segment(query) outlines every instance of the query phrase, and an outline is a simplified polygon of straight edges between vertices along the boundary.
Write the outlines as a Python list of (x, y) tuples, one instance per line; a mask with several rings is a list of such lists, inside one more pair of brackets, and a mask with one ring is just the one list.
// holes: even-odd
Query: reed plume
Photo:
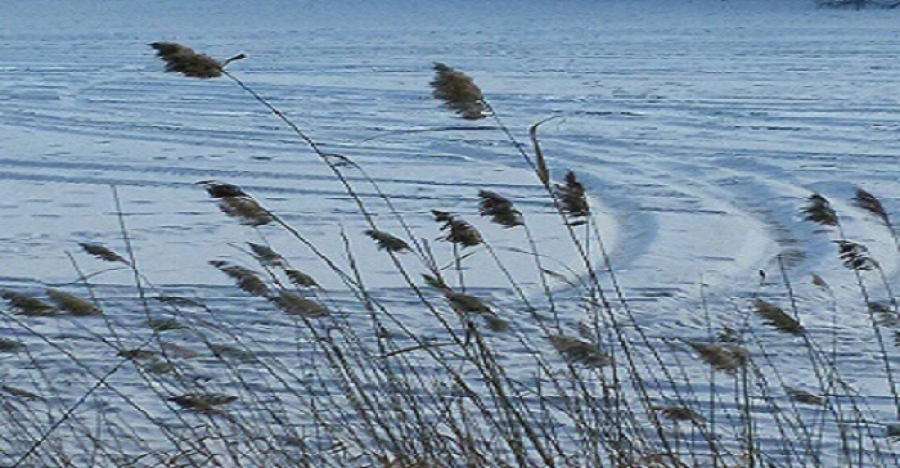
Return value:
[(835, 211), (831, 206), (830, 202), (824, 197), (818, 194), (811, 194), (807, 201), (807, 205), (801, 210), (805, 215), (804, 220), (827, 226), (836, 226), (839, 224), (837, 215)]
[(23, 343), (10, 339), (0, 337), (0, 353), (10, 353), (15, 352), (26, 346)]
[(281, 290), (277, 297), (273, 297), (272, 301), (287, 314), (310, 318), (316, 318), (323, 317), (328, 315), (328, 311), (325, 307), (318, 303), (287, 291)]
[(79, 246), (87, 253), (99, 259), (109, 262), (116, 262), (128, 265), (129, 263), (126, 259), (112, 250), (100, 244), (88, 243), (79, 243)]
[(597, 344), (576, 338), (558, 334), (554, 334), (547, 337), (556, 350), (568, 361), (574, 363), (578, 363), (590, 368), (599, 368), (613, 364), (613, 358), (608, 354), (600, 351)]
[(735, 344), (727, 343), (719, 345), (707, 343), (693, 342), (686, 342), (696, 352), (697, 352), (700, 358), (715, 369), (729, 373), (733, 373), (746, 365), (749, 356), (745, 349)]
[(91, 302), (75, 295), (56, 289), (50, 288), (46, 291), (49, 298), (56, 304), (59, 309), (77, 317), (95, 316), (102, 315), (102, 311)]
[(168, 401), (171, 401), (188, 410), (202, 412), (216, 412), (220, 411), (217, 407), (235, 402), (238, 398), (237, 396), (215, 393), (186, 393), (188, 394), (179, 395), (168, 398)]
[(400, 252), (409, 251), (410, 249), (409, 245), (404, 241), (386, 232), (375, 229), (369, 229), (364, 232), (366, 235), (375, 240), (380, 250), (384, 250), (392, 252)]
[(222, 261), (215, 260), (208, 263), (224, 273), (235, 281), (239, 288), (254, 296), (267, 297), (269, 293), (269, 288), (260, 278), (257, 272), (241, 266), (235, 265)]
[(477, 229), (467, 222), (458, 218), (454, 215), (450, 213), (436, 210), (432, 210), (436, 222), (443, 223), (441, 230), (446, 232), (446, 235), (440, 239), (445, 240), (459, 245), (463, 247), (472, 247), (480, 244), (484, 241)]
[(269, 211), (265, 209), (253, 198), (236, 185), (224, 183), (217, 181), (202, 181), (196, 183), (204, 186), (210, 197), (216, 199), (219, 209), (228, 216), (238, 219), (241, 224), (252, 226), (260, 226), (268, 224), (274, 221), (274, 217)]
[(302, 288), (321, 288), (314, 278), (308, 274), (295, 269), (286, 269), (285, 273), (293, 285)]
[(284, 266), (284, 257), (268, 246), (251, 242), (247, 242), (255, 259), (262, 265), (266, 267), (280, 267)]
[(797, 320), (790, 316), (782, 309), (776, 305), (762, 299), (757, 299), (754, 305), (756, 313), (764, 319), (764, 323), (780, 331), (786, 332), (797, 336), (802, 335), (805, 331), (804, 327)]
[(521, 212), (515, 208), (510, 200), (494, 192), (486, 190), (480, 190), (479, 195), (480, 202), (479, 205), (480, 214), (484, 216), (490, 216), (492, 221), (506, 228), (510, 228), (523, 225)]
[(869, 254), (868, 248), (861, 244), (847, 240), (838, 240), (834, 243), (838, 246), (839, 255), (842, 260), (845, 267), (852, 270), (859, 271), (867, 271), (879, 268), (879, 264)]
[(818, 406), (824, 406), (825, 402), (825, 399), (801, 389), (796, 388), (785, 385), (784, 389), (787, 394), (792, 400), (800, 403)]
[(15, 314), (31, 317), (43, 317), (56, 316), (61, 314), (59, 310), (43, 301), (33, 297), (11, 291), (1, 291), (0, 296), (8, 302), (9, 306)]
[(568, 171), (564, 179), (565, 183), (556, 185), (556, 192), (559, 202), (561, 210), (573, 219), (569, 224), (573, 226), (585, 224), (590, 213), (589, 206), (584, 186), (578, 181), (574, 171)]
[(157, 51), (157, 55), (166, 63), (166, 72), (180, 73), (188, 77), (205, 79), (216, 78), (222, 76), (224, 65), (218, 61), (204, 54), (199, 54), (189, 47), (173, 42), (154, 42), (149, 45)]
[(430, 83), (433, 89), (432, 96), (442, 101), (445, 107), (454, 111), (463, 118), (469, 120), (478, 120), (486, 117), (488, 113), (488, 108), (484, 101), (483, 95), (479, 87), (475, 84), (473, 79), (464, 73), (456, 70), (442, 63), (434, 63), (435, 78)]
[(688, 421), (697, 423), (702, 422), (706, 419), (703, 416), (694, 410), (684, 406), (667, 406), (661, 407), (653, 407), (653, 409), (660, 412), (661, 415), (667, 419), (675, 421)]
[(881, 201), (872, 194), (859, 187), (854, 198), (855, 205), (871, 213), (879, 218), (887, 226), (891, 226), (890, 218)]

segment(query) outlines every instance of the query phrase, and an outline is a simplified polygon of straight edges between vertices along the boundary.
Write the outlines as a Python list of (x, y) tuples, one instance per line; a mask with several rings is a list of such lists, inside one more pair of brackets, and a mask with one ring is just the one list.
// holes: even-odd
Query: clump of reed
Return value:
[[(168, 71), (199, 79), (229, 78), (292, 130), (298, 138), (329, 170), (357, 207), (380, 271), (391, 267), (401, 285), (386, 292), (367, 287), (368, 271), (344, 232), (337, 232), (346, 249), (337, 256), (328, 254), (238, 185), (212, 180), (198, 182), (224, 214), (246, 226), (253, 240), (234, 244), (240, 255), (209, 260), (208, 268), (234, 284), (234, 297), (215, 291), (196, 291), (188, 298), (154, 284), (138, 268), (123, 211), (118, 211), (124, 246), (123, 255), (99, 243), (81, 243), (83, 253), (110, 268), (134, 272), (135, 298), (107, 297), (93, 279), (105, 272), (85, 272), (73, 255), (77, 282), (36, 291), (1, 290), (8, 337), (0, 334), (0, 357), (13, 356), (35, 371), (30, 381), (0, 379), (0, 410), (12, 429), (0, 448), (0, 463), (12, 466), (281, 466), (418, 468), (423, 467), (637, 467), (888, 466), (897, 458), (887, 437), (897, 435), (896, 422), (879, 420), (860, 389), (844, 377), (835, 334), (807, 322), (788, 269), (782, 267), (780, 293), (735, 299), (736, 311), (713, 320), (705, 300), (692, 304), (704, 313), (707, 331), (687, 330), (679, 340), (649, 336), (641, 319), (654, 311), (638, 311), (618, 282), (584, 184), (572, 170), (555, 182), (534, 125), (529, 129), (532, 151), (525, 150), (469, 75), (443, 64), (435, 64), (431, 94), (464, 120), (494, 118), (510, 145), (535, 170), (536, 184), (546, 191), (545, 209), (554, 210), (580, 259), (580, 275), (563, 276), (545, 266), (554, 257), (533, 240), (528, 211), (491, 187), (479, 191), (471, 209), (491, 222), (483, 229), (444, 207), (429, 207), (439, 236), (416, 234), (373, 179), (347, 156), (322, 152), (320, 144), (262, 96), (225, 69), (234, 58), (221, 62), (174, 42), (152, 43)], [(894, 295), (881, 302), (871, 295), (871, 276), (884, 272), (864, 244), (846, 239), (838, 212), (822, 194), (813, 194), (798, 214), (834, 236), (836, 259), (852, 273), (864, 298), (861, 313), (869, 315), (893, 401), (900, 410), (886, 336), (900, 332)], [(542, 287), (538, 294), (527, 292), (493, 243), (500, 236), (520, 236)], [(466, 263), (473, 256), (488, 257), (510, 284), (507, 291), (487, 291), (472, 282)], [(859, 189), (853, 203), (893, 231), (888, 210), (873, 194)], [(340, 286), (323, 288), (298, 259), (297, 249), (324, 265)], [(266, 232), (284, 230), (294, 245), (271, 245)], [(272, 348), (270, 340), (273, 335), (294, 337), (290, 349)], [(61, 361), (80, 375), (52, 374)], [(376, 197), (359, 195), (358, 182), (375, 189)], [(823, 278), (814, 275), (811, 286), (831, 292)], [(782, 367), (776, 349), (794, 361), (790, 370)], [(388, 206), (389, 216), (374, 216), (372, 206)], [(550, 281), (562, 278), (567, 289), (551, 289)], [(78, 351), (89, 344), (100, 362)]]

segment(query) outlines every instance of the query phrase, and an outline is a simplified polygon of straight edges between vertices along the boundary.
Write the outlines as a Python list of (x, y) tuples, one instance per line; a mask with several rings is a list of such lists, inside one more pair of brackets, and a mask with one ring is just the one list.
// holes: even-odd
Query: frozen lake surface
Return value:
[[(247, 265), (244, 241), (267, 243), (315, 277), (336, 302), (349, 301), (338, 277), (286, 233), (272, 225), (253, 230), (223, 216), (196, 181), (218, 180), (239, 185), (331, 257), (347, 264), (343, 232), (373, 294), (392, 303), (427, 335), (441, 330), (415, 321), (415, 304), (391, 295), (405, 283), (362, 231), (369, 227), (334, 176), (296, 136), (235, 84), (225, 80), (192, 80), (165, 73), (147, 43), (174, 40), (221, 59), (243, 52), (249, 56), (228, 69), (279, 108), (328, 151), (346, 155), (367, 171), (416, 235), (433, 242), (441, 234), (430, 210), (452, 211), (474, 223), (501, 253), (525, 294), (540, 301), (543, 291), (523, 237), (479, 219), (477, 193), (486, 188), (514, 200), (528, 219), (551, 268), (572, 278), (586, 275), (541, 186), (492, 119), (468, 123), (439, 108), (429, 90), (433, 62), (444, 62), (473, 76), (505, 125), (526, 145), (530, 124), (555, 116), (541, 127), (541, 141), (555, 180), (572, 169), (587, 188), (619, 283), (645, 332), (655, 339), (703, 339), (711, 325), (741, 328), (757, 296), (789, 307), (779, 259), (790, 281), (805, 327), (820, 337), (834, 329), (831, 300), (810, 282), (814, 273), (831, 285), (840, 315), (837, 357), (848, 383), (866, 396), (872, 430), (880, 435), (897, 417), (855, 276), (837, 258), (834, 232), (804, 221), (801, 209), (812, 192), (827, 196), (840, 216), (845, 237), (867, 245), (890, 286), (898, 283), (899, 256), (889, 230), (851, 201), (858, 187), (877, 195), (889, 213), (900, 213), (900, 101), (897, 55), (900, 27), (896, 10), (817, 10), (811, 1), (662, 1), (488, 2), (338, 1), (209, 2), (200, 0), (107, 2), (38, 0), (0, 5), (0, 289), (39, 294), (45, 286), (75, 288), (79, 274), (67, 251), (103, 293), (117, 325), (140, 322), (146, 316), (133, 302), (131, 270), (113, 269), (79, 252), (78, 242), (97, 243), (125, 252), (111, 185), (116, 187), (140, 271), (164, 292), (206, 301), (224, 323), (245, 330), (244, 338), (272, 355), (290, 354), (297, 338), (268, 307), (261, 310), (208, 262), (217, 258)], [(49, 396), (48, 385), (79, 369), (9, 319), (0, 324), (0, 335), (34, 344), (32, 354), (0, 355), (0, 382)], [(113, 350), (92, 338), (107, 327), (100, 321), (71, 327), (46, 319), (32, 326), (82, 354), (79, 362), (101, 373)], [(483, 249), (467, 259), (467, 283), (501, 307), (519, 300)], [(812, 379), (806, 365), (792, 370), (797, 342), (767, 330), (774, 340), (765, 350), (788, 386), (801, 387)], [(385, 231), (400, 232), (401, 227), (362, 174), (347, 172)], [(70, 406), (92, 380), (89, 375), (53, 392), (50, 415)], [(889, 302), (884, 283), (874, 272), (862, 275), (873, 301)], [(195, 372), (219, 388), (213, 364), (195, 363)], [(823, 441), (824, 466), (835, 466), (836, 439)], [(141, 392), (141, 383), (120, 375), (119, 388)], [(508, 313), (528, 331), (528, 317), (511, 304)], [(557, 279), (553, 286), (562, 298), (579, 294)], [(16, 448), (0, 447), (0, 465), (17, 457)], [(452, 265), (452, 255), (440, 250), (437, 262)], [(581, 321), (577, 306), (562, 321)], [(136, 346), (142, 335), (115, 337)], [(770, 433), (768, 443), (780, 448), (779, 434)], [(145, 408), (160, 406), (149, 392)], [(890, 328), (890, 356), (897, 355)]]

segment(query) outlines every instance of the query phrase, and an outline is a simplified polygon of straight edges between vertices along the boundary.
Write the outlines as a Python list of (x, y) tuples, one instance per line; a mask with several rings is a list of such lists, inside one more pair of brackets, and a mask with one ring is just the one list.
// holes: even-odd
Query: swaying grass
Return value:
[[(759, 297), (739, 301), (733, 323), (714, 322), (703, 300), (707, 334), (672, 340), (647, 335), (617, 280), (585, 188), (573, 171), (554, 183), (537, 136), (538, 123), (530, 128), (533, 155), (524, 150), (471, 77), (440, 62), (433, 67), (432, 95), (465, 120), (493, 117), (514, 151), (525, 157), (581, 260), (580, 271), (559, 273), (544, 266), (554, 256), (533, 240), (527, 212), (490, 188), (479, 191), (477, 211), (496, 226), (483, 232), (457, 214), (428, 206), (441, 233), (437, 243), (428, 243), (409, 226), (374, 180), (348, 157), (322, 152), (320, 144), (265, 98), (225, 69), (243, 54), (221, 62), (174, 42), (152, 43), (167, 71), (198, 79), (228, 78), (285, 124), (333, 174), (367, 226), (364, 232), (377, 247), (379, 271), (390, 270), (401, 285), (388, 292), (367, 288), (368, 274), (344, 232), (335, 232), (347, 245), (341, 259), (324, 254), (298, 230), (235, 184), (211, 180), (199, 182), (225, 215), (247, 226), (248, 239), (235, 244), (243, 257), (209, 260), (210, 269), (230, 278), (246, 298), (246, 322), (221, 313), (213, 292), (188, 299), (158, 288), (137, 269), (124, 214), (118, 209), (126, 255), (99, 244), (80, 244), (86, 255), (135, 271), (135, 299), (105, 298), (78, 265), (78, 283), (37, 293), (3, 290), (5, 328), (12, 336), (0, 336), (0, 353), (26, 358), (38, 376), (29, 382), (0, 382), (0, 401), (8, 437), (0, 445), (0, 465), (174, 467), (255, 466), (426, 468), (445, 467), (720, 467), (895, 466), (897, 456), (887, 437), (898, 434), (897, 421), (875, 420), (864, 387), (847, 380), (837, 351), (839, 327), (826, 332), (802, 322), (789, 273), (782, 265), (781, 295), (790, 302)], [(871, 318), (872, 335), (877, 337), (884, 374), (900, 413), (886, 333), (899, 338), (896, 301), (889, 292), (890, 306), (871, 300), (865, 274), (880, 273), (886, 291), (891, 291), (879, 264), (864, 245), (846, 239), (838, 214), (823, 195), (813, 194), (797, 214), (837, 235), (838, 260), (855, 274), (864, 299), (857, 307)], [(313, 277), (291, 264), (292, 253), (269, 245), (261, 229), (280, 229), (342, 281), (342, 290), (325, 291)], [(541, 294), (528, 294), (490, 239), (499, 234), (520, 235), (543, 288)], [(467, 275), (467, 258), (487, 255), (510, 284), (506, 297), (488, 294)], [(859, 189), (853, 202), (893, 232), (889, 213), (873, 194)], [(61, 363), (78, 372), (64, 387), (43, 370)], [(385, 229), (371, 207), (384, 205), (403, 230)], [(123, 308), (139, 309), (144, 318), (137, 324), (116, 315)], [(375, 189), (377, 199), (361, 196), (351, 179)], [(772, 351), (791, 348), (790, 370)], [(294, 341), (289, 349), (270, 346), (274, 335)], [(551, 280), (565, 281), (569, 288), (558, 292), (549, 286)], [(822, 277), (814, 276), (811, 284), (830, 292)], [(82, 348), (66, 340), (87, 338)], [(108, 359), (99, 363), (87, 356), (100, 354)]]

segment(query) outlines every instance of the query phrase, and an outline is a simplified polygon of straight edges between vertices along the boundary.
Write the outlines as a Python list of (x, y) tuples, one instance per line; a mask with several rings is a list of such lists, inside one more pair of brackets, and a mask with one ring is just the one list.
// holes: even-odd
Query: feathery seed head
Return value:
[(492, 221), (507, 228), (510, 228), (523, 225), (521, 213), (514, 207), (512, 202), (506, 198), (494, 192), (485, 190), (479, 191), (480, 205), (480, 214), (484, 216), (491, 216)]
[(222, 76), (223, 68), (223, 64), (212, 58), (206, 55), (197, 53), (192, 49), (179, 43), (171, 42), (154, 42), (149, 45), (157, 51), (157, 55), (166, 63), (166, 72), (180, 73), (188, 77), (205, 79), (214, 78)]
[(434, 79), (430, 83), (433, 89), (433, 97), (444, 102), (444, 106), (454, 111), (466, 120), (478, 120), (486, 117), (488, 112), (482, 93), (471, 77), (442, 63), (435, 63), (434, 68), (436, 74)]
[(836, 226), (839, 224), (837, 215), (827, 199), (818, 194), (812, 194), (808, 199), (808, 203), (801, 211), (806, 215), (804, 219), (816, 223), (827, 226)]

